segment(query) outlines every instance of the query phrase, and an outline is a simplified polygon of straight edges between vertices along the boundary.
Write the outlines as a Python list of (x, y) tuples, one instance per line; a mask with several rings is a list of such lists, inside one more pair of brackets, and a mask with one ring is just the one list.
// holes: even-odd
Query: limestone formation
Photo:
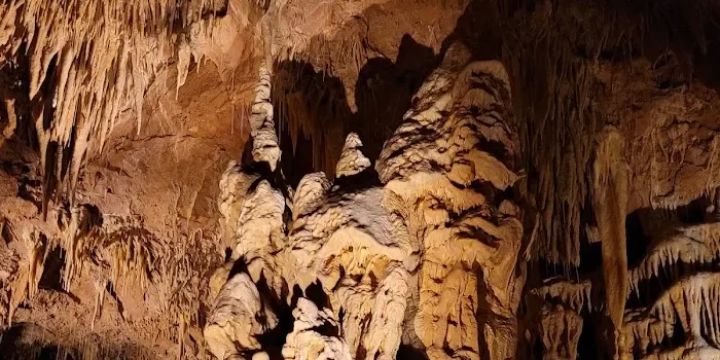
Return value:
[(370, 167), (371, 164), (369, 159), (363, 155), (360, 149), (363, 145), (360, 139), (356, 133), (350, 133), (345, 140), (345, 143), (340, 158), (336, 167), (335, 174), (337, 177), (341, 177), (355, 175)]
[[(371, 163), (361, 152), (362, 143), (356, 134), (349, 134), (336, 169), (337, 178), (348, 178), (332, 187), (322, 173), (309, 174), (300, 181), (292, 200), (292, 218), (285, 238), (283, 218), (284, 196), (267, 181), (244, 170), (254, 166), (230, 166), (221, 181), (223, 226), (236, 227), (232, 260), (245, 263), (254, 282), (266, 281), (279, 297), (284, 286), (305, 292), (316, 283), (327, 298), (341, 331), (343, 346), (352, 358), (395, 358), (403, 339), (417, 338), (433, 359), (449, 349), (457, 356), (480, 358), (480, 344), (476, 341), (482, 334), (483, 346), (491, 347), (495, 358), (511, 357), (516, 343), (512, 322), (518, 305), (520, 284), (514, 273), (522, 232), (519, 209), (509, 199), (493, 198), (510, 188), (518, 177), (513, 171), (516, 146), (510, 124), (508, 79), (501, 65), (495, 62), (467, 63), (462, 46), (456, 45), (447, 59), (448, 67), (434, 72), (418, 94), (419, 108), (410, 110), (398, 132), (389, 140), (377, 166), (384, 185), (353, 185), (351, 178), (361, 176)], [(253, 161), (270, 163), (269, 171), (275, 171), (276, 146), (253, 146)], [(286, 356), (304, 356), (295, 341), (311, 341), (306, 333), (291, 334)], [(311, 320), (301, 318), (314, 306), (303, 300), (297, 304), (309, 309), (295, 309), (297, 325)], [(260, 116), (270, 117), (272, 106), (254, 112), (255, 122), (272, 128), (272, 122), (261, 123)], [(503, 154), (481, 146), (482, 141), (497, 141), (505, 146)], [(257, 93), (268, 99), (269, 80), (263, 73)], [(252, 143), (266, 141), (257, 124)], [(260, 350), (254, 345), (242, 345), (237, 351)], [(223, 317), (217, 304), (212, 319)], [(479, 323), (475, 316), (486, 313), (487, 320)], [(340, 346), (331, 341), (319, 349)], [(484, 182), (491, 186), (484, 191), (479, 188)], [(479, 289), (487, 294), (481, 303)], [(260, 301), (251, 296), (250, 304)], [(217, 298), (222, 302), (224, 289)]]
[[(510, 95), (507, 76), (501, 64), (494, 62), (465, 62), (460, 46), (450, 50), (448, 59), (419, 90), (415, 106), (405, 116), (406, 120), (386, 144), (377, 167), (386, 188), (401, 198), (403, 207), (413, 213), (407, 221), (411, 233), (424, 234), (418, 239), (422, 250), (418, 313), (414, 324), (415, 330), (431, 357), (456, 356), (479, 359), (481, 346), (490, 349), (492, 358), (503, 359), (513, 356), (516, 337), (513, 323), (523, 282), (515, 273), (522, 235), (521, 213), (511, 199), (502, 199), (502, 192), (513, 186), (517, 178), (514, 167), (516, 145), (509, 117)], [(481, 144), (491, 142), (499, 144), (491, 150)], [(478, 289), (483, 289), (485, 299), (479, 299)]]
[(6, 0), (0, 4), (0, 359), (359, 359), (498, 360), (521, 359), (720, 359), (720, 71), (720, 5), (715, 1), (443, 0), (364, 0), (342, 1), (290, 0)]
[(304, 298), (300, 298), (293, 312), (294, 319), (293, 330), (287, 337), (287, 341), (282, 351), (283, 357), (287, 359), (299, 360), (318, 359), (328, 359), (348, 360), (352, 359), (348, 345), (339, 335), (339, 324), (329, 309), (319, 310), (313, 302)]

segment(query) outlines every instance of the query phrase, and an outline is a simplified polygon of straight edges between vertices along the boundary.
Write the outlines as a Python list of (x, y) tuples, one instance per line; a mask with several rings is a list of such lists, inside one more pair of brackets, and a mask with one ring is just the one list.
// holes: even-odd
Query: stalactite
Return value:
[(70, 212), (67, 227), (64, 234), (61, 245), (65, 252), (65, 261), (63, 271), (63, 288), (67, 291), (71, 291), (71, 283), (74, 277), (81, 269), (82, 262), (86, 251), (85, 236), (92, 225), (89, 210), (83, 206), (79, 206), (73, 208)]
[(3, 144), (13, 136), (17, 127), (17, 116), (15, 110), (15, 100), (11, 99), (7, 99), (4, 101), (7, 114), (7, 123), (3, 125), (0, 129), (0, 144), (0, 148), (2, 148)]
[(578, 313), (585, 310), (592, 310), (591, 292), (592, 288), (592, 284), (588, 279), (580, 282), (572, 282), (559, 278), (546, 279), (542, 287), (531, 289), (530, 293), (541, 298), (541, 301), (547, 300), (556, 299)]
[(639, 291), (639, 285), (641, 281), (660, 277), (662, 272), (671, 272), (675, 264), (682, 263), (686, 264), (707, 265), (716, 263), (720, 256), (720, 229), (717, 223), (707, 223), (703, 224), (676, 227), (673, 229), (676, 233), (661, 235), (654, 240), (648, 252), (638, 265), (632, 269), (629, 275), (630, 289), (628, 296), (634, 292)]
[(624, 138), (615, 130), (609, 130), (600, 141), (595, 157), (593, 172), (593, 188), (592, 195), (602, 248), (602, 264), (606, 304), (612, 321), (616, 329), (621, 329), (628, 284), (627, 243), (625, 221), (627, 214), (627, 209), (629, 180), (629, 170), (624, 156)]
[[(26, 295), (28, 299), (34, 297), (38, 290), (38, 285), (44, 269), (45, 262), (49, 249), (47, 238), (43, 234), (38, 231), (35, 231), (30, 234), (25, 234), (24, 240), (29, 254), (27, 261), (28, 270), (25, 276), (26, 278)], [(15, 300), (19, 302), (24, 300), (23, 297)]]
[[(65, 191), (73, 192), (85, 154), (92, 145), (102, 149), (104, 141), (123, 106), (128, 102), (132, 102), (137, 113), (138, 131), (142, 120), (142, 99), (149, 80), (173, 53), (180, 51), (180, 66), (187, 67), (188, 46), (181, 32), (203, 21), (207, 12), (224, 6), (221, 2), (197, 6), (183, 0), (143, 1), (138, 2), (106, 1), (72, 1), (63, 2), (49, 1), (13, 1), (0, 8), (2, 23), (0, 61), (18, 56), (18, 46), (24, 42), (30, 61), (29, 98), (43, 99), (46, 104), (36, 121), (42, 124), (44, 116), (51, 116), (52, 122), (37, 127), (38, 136), (41, 140), (42, 169), (54, 168), (45, 165), (50, 141), (69, 149), (70, 158), (55, 159), (63, 171), (43, 174), (50, 183), (66, 184)], [(53, 85), (46, 94), (40, 87), (47, 82)], [(180, 75), (178, 80), (181, 85), (184, 79)]]
[[(720, 343), (720, 328), (717, 323), (720, 318), (720, 309), (718, 305), (720, 301), (720, 278), (718, 273), (700, 273), (681, 279), (661, 294), (645, 312), (637, 314), (633, 314), (625, 325), (624, 331), (629, 340), (627, 346), (625, 358), (629, 358), (635, 349), (639, 351), (649, 359), (659, 358), (680, 359), (683, 353), (707, 354), (705, 356), (717, 356), (720, 352), (717, 348)], [(678, 349), (664, 349), (654, 353), (648, 353), (667, 339), (673, 337), (676, 326), (680, 326), (685, 333), (686, 343)]]
[[(27, 285), (25, 280), (20, 272), (23, 264), (20, 263), (20, 258), (16, 252), (11, 249), (3, 242), (0, 245), (0, 331), (11, 325), (13, 314), (18, 302), (15, 298), (24, 298)], [(4, 219), (0, 225), (0, 234), (9, 227)]]

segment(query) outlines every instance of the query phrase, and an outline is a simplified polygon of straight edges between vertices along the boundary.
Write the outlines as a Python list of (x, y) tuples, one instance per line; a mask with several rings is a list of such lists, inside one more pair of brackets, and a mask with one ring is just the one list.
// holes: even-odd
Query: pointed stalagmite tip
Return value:
[(360, 149), (363, 145), (357, 133), (351, 132), (346, 138), (344, 146), (339, 160), (336, 166), (336, 176), (339, 177), (352, 176), (360, 173), (371, 166), (370, 160), (364, 155)]

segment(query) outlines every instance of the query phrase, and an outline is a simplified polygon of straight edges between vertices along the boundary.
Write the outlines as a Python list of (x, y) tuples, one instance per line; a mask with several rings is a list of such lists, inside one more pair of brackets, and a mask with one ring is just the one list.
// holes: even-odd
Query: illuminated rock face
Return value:
[[(394, 359), (403, 341), (433, 358), (456, 357), (479, 360), (481, 347), (489, 349), (493, 359), (513, 358), (517, 344), (515, 319), (523, 280), (515, 274), (522, 237), (521, 211), (505, 194), (517, 182), (517, 140), (510, 121), (510, 92), (507, 73), (499, 61), (472, 62), (461, 44), (452, 48), (441, 66), (431, 74), (414, 99), (416, 104), (405, 116), (405, 121), (387, 142), (376, 165), (377, 174), (371, 171), (370, 162), (361, 152), (362, 143), (357, 134), (349, 133), (337, 165), (335, 185), (321, 173), (307, 174), (286, 201), (280, 184), (271, 185), (271, 179), (281, 179), (276, 164), (280, 157), (276, 140), (261, 134), (264, 125), (272, 127), (269, 74), (262, 73), (253, 110), (253, 159), (244, 165), (230, 167), (221, 180), (223, 225), (231, 228), (233, 248), (231, 260), (246, 263), (247, 273), (232, 275), (221, 291), (205, 331), (208, 342), (224, 349), (212, 350), (218, 357), (262, 351), (251, 339), (258, 335), (254, 326), (239, 341), (237, 330), (217, 334), (220, 321), (255, 324), (245, 318), (250, 314), (225, 315), (228, 301), (244, 304), (243, 309), (262, 309), (253, 285), (240, 287), (237, 277), (265, 283), (276, 298), (290, 298), (289, 288), (303, 292), (316, 283), (329, 304), (328, 320), (319, 320), (317, 306), (302, 298), (295, 305), (295, 324), (303, 327), (292, 332), (282, 353), (288, 358), (337, 358)], [(339, 330), (331, 339), (313, 331), (306, 323), (331, 321)], [(291, 215), (284, 224), (282, 216), (286, 202)], [(303, 347), (318, 348), (312, 356)], [(234, 295), (243, 289), (249, 293), (245, 296)], [(256, 176), (253, 169), (265, 169)]]

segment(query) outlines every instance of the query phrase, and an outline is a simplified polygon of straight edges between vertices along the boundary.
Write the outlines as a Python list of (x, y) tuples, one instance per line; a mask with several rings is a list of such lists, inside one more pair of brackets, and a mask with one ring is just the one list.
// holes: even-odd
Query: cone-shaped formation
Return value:
[[(277, 320), (266, 294), (261, 294), (256, 284), (262, 280), (266, 283), (275, 298), (279, 298), (284, 288), (280, 264), (276, 263), (275, 254), (284, 248), (286, 241), (285, 225), (283, 219), (286, 203), (283, 193), (271, 185), (271, 173), (254, 173), (259, 164), (265, 164), (272, 173), (277, 169), (280, 154), (272, 116), (273, 110), (270, 101), (270, 74), (262, 67), (250, 119), (253, 144), (251, 162), (243, 165), (230, 164), (220, 180), (221, 189), (219, 207), (222, 215), (221, 224), (226, 241), (232, 250), (228, 264), (218, 269), (212, 279), (220, 279), (229, 276), (216, 298), (204, 331), (205, 338), (213, 354), (219, 359), (235, 358), (253, 354), (253, 358), (267, 356), (263, 351), (258, 338), (277, 325)], [(234, 270), (240, 264), (241, 271)]]
[(225, 359), (245, 353), (259, 352), (261, 348), (258, 336), (273, 328), (277, 325), (277, 320), (274, 314), (263, 301), (254, 283), (247, 274), (239, 273), (231, 278), (223, 287), (216, 300), (204, 331), (204, 335), (212, 354), (219, 359)]
[(320, 172), (305, 175), (300, 181), (294, 194), (293, 201), (293, 220), (296, 220), (300, 216), (307, 215), (321, 207), (325, 203), (327, 193), (331, 186), (331, 184), (324, 173)]
[(337, 177), (352, 176), (360, 173), (371, 166), (370, 160), (362, 153), (361, 149), (363, 145), (359, 137), (356, 133), (350, 133), (346, 138), (340, 158), (337, 163), (335, 173)]
[(611, 129), (605, 134), (599, 145), (594, 166), (593, 195), (593, 205), (598, 226), (602, 250), (602, 259), (603, 277), (605, 284), (606, 301), (611, 319), (616, 328), (621, 328), (628, 285), (628, 277), (626, 225), (629, 180), (628, 176), (629, 171), (624, 159), (624, 145), (622, 137), (618, 132)]

